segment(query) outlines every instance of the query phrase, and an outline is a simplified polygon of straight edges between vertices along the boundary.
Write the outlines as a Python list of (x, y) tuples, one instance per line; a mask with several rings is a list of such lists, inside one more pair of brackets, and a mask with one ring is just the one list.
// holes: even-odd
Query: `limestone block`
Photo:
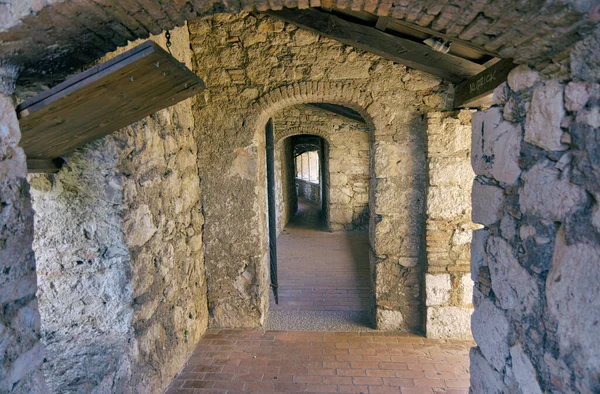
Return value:
[(520, 191), (520, 202), (521, 212), (552, 220), (562, 221), (569, 212), (587, 201), (586, 193), (584, 189), (572, 183), (565, 177), (561, 177), (561, 173), (555, 169), (553, 164), (547, 160), (542, 160), (522, 175), (523, 186)]
[(498, 394), (509, 393), (503, 382), (500, 372), (493, 369), (488, 360), (485, 359), (479, 347), (473, 347), (470, 352), (470, 377), (471, 389), (473, 393)]
[(531, 104), (528, 111), (525, 123), (525, 135), (524, 140), (529, 143), (550, 151), (560, 151), (568, 149), (561, 142), (562, 131), (561, 126), (562, 119), (565, 115), (564, 102), (564, 87), (557, 81), (550, 81), (536, 87), (534, 91)]
[(489, 268), (492, 281), (492, 287), (497, 298), (502, 308), (509, 310), (514, 309), (521, 311), (531, 311), (539, 307), (540, 298), (538, 285), (532, 276), (521, 266), (516, 258), (514, 249), (503, 239), (499, 237), (490, 237), (487, 242), (487, 254), (485, 259), (486, 264)]
[(502, 188), (492, 185), (485, 184), (478, 179), (476, 179), (473, 184), (472, 197), (472, 220), (473, 222), (489, 226), (495, 223), (500, 219), (504, 198), (504, 192)]
[(425, 279), (426, 287), (426, 306), (433, 306), (444, 305), (450, 300), (451, 283), (449, 274), (427, 274)]
[(468, 215), (470, 210), (470, 196), (469, 189), (456, 186), (448, 186), (442, 187), (432, 186), (428, 188), (427, 209), (427, 215), (432, 219), (452, 219)]
[(427, 133), (428, 137), (428, 152), (431, 154), (437, 154), (448, 155), (470, 150), (471, 138), (471, 127), (462, 123), (461, 120), (449, 117), (441, 118), (441, 123), (439, 119), (429, 118)]
[(470, 186), (475, 176), (468, 158), (463, 156), (464, 157), (454, 157), (450, 158), (440, 157), (434, 157), (429, 160), (429, 177), (430, 185), (436, 186), (455, 185), (466, 187)]
[(576, 118), (576, 121), (590, 126), (593, 128), (597, 128), (600, 127), (600, 107), (594, 106), (590, 108), (585, 108), (579, 111)]
[(590, 34), (584, 39), (575, 45), (570, 54), (570, 66), (572, 79), (585, 80), (583, 81), (595, 82), (600, 81), (600, 54), (598, 49), (600, 48), (600, 29), (595, 29), (592, 34)]
[(567, 110), (572, 111), (579, 111), (584, 108), (590, 97), (593, 91), (597, 92), (600, 87), (598, 84), (592, 84), (584, 82), (580, 82), (572, 81), (565, 86), (565, 106)]
[(536, 371), (529, 358), (525, 353), (520, 343), (510, 347), (510, 353), (512, 361), (512, 370), (514, 374), (514, 377), (518, 384), (520, 389), (523, 394), (542, 394), (538, 381)]
[(389, 310), (378, 308), (376, 314), (376, 326), (378, 330), (389, 331), (395, 331), (402, 330), (405, 326), (404, 322), (404, 318), (401, 312), (393, 310)]
[(403, 266), (409, 268), (416, 267), (418, 264), (419, 257), (401, 257), (398, 259), (398, 263)]
[(497, 105), (503, 105), (507, 102), (509, 93), (509, 90), (507, 82), (503, 82), (503, 83), (496, 87), (493, 92), (492, 99), (493, 103)]
[(473, 115), (473, 128), (471, 161), (475, 174), (493, 177), (499, 181), (510, 184), (516, 182), (521, 171), (518, 164), (522, 138), (521, 125), (509, 122), (503, 120), (500, 108), (494, 107), (484, 111), (478, 112)]
[(442, 339), (462, 339), (467, 340), (472, 339), (470, 327), (471, 316), (474, 311), (470, 308), (462, 308), (451, 306), (442, 307), (430, 306), (427, 309), (426, 334), (427, 338)]
[(564, 227), (557, 233), (552, 260), (552, 267), (546, 280), (546, 296), (549, 316), (557, 325), (558, 348), (562, 357), (574, 357), (573, 365), (578, 365), (576, 376), (580, 382), (592, 381), (600, 372), (600, 343), (597, 339), (600, 335), (600, 309), (597, 305), (600, 294), (600, 245), (587, 243), (576, 243), (569, 245), (565, 239)]
[(472, 316), (471, 323), (471, 328), (473, 336), (476, 342), (485, 358), (496, 370), (501, 371), (504, 367), (509, 356), (508, 340), (509, 328), (509, 322), (503, 311), (495, 306), (492, 301), (486, 298), (481, 298), (479, 302), (475, 305), (475, 310)]
[(318, 35), (312, 32), (303, 29), (299, 29), (295, 31), (294, 38), (294, 43), (298, 46), (307, 46), (312, 44), (318, 41), (319, 37)]
[(513, 91), (518, 92), (525, 89), (532, 87), (539, 79), (539, 73), (531, 69), (525, 65), (520, 65), (512, 70), (508, 75), (507, 80), (508, 84)]
[(329, 78), (332, 80), (365, 79), (369, 79), (369, 71), (371, 67), (372, 63), (370, 61), (361, 59), (356, 59), (353, 61), (348, 61), (341, 63), (337, 63), (330, 69), (329, 74)]
[(132, 246), (139, 246), (143, 245), (150, 240), (157, 230), (156, 226), (154, 224), (154, 220), (152, 214), (148, 205), (142, 204), (137, 208), (132, 216), (132, 219), (126, 223), (126, 236)]
[(473, 289), (474, 283), (469, 274), (463, 275), (460, 280), (460, 284), (462, 291), (462, 305), (469, 305), (473, 304)]

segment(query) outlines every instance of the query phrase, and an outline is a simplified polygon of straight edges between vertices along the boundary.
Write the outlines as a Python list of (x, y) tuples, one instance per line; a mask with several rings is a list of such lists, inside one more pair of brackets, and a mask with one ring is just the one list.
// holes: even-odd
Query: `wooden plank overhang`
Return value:
[(69, 78), (62, 83), (20, 104), (17, 108), (22, 136), (21, 145), (24, 149), (28, 159), (28, 168), (30, 172), (52, 172), (58, 170), (59, 157), (85, 144), (131, 124), (159, 110), (173, 105), (197, 94), (205, 88), (204, 82), (184, 65), (152, 41), (148, 41), (108, 61)]

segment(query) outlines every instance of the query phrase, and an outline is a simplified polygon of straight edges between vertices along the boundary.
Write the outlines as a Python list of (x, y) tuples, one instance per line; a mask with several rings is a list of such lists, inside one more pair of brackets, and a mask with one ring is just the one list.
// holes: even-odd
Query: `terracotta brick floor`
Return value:
[(300, 199), (298, 212), (278, 238), (277, 243), (278, 254), (279, 304), (276, 305), (272, 296), (270, 309), (292, 311), (353, 311), (368, 310), (370, 305), (371, 289), (369, 278), (369, 248), (368, 233), (364, 231), (340, 232), (332, 233), (324, 230), (319, 215), (319, 208), (316, 204)]
[(166, 394), (217, 393), (287, 393), (300, 392), (323, 393), (447, 393), (468, 393), (469, 381), (469, 365), (468, 352), (473, 343), (466, 341), (432, 340), (413, 335), (376, 332), (300, 332), (233, 330), (207, 331), (184, 368), (174, 380)]

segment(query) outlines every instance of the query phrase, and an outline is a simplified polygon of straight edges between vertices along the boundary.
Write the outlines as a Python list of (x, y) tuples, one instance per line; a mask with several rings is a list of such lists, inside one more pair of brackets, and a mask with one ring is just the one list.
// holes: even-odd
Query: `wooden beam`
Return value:
[(184, 65), (165, 51), (154, 42), (148, 41), (106, 62), (74, 76), (49, 90), (20, 104), (17, 109), (22, 134), (21, 145), (29, 159), (41, 159), (50, 160), (61, 156), (87, 143), (131, 124), (161, 109), (171, 106), (204, 90), (204, 83)]
[(387, 59), (437, 76), (455, 83), (459, 82), (484, 70), (483, 66), (459, 57), (434, 51), (426, 45), (391, 35), (372, 27), (350, 22), (330, 14), (313, 9), (299, 10), (289, 10), (285, 9), (280, 11), (270, 11), (266, 13), (305, 29), (336, 40), (364, 51), (373, 53)]
[(62, 166), (64, 162), (60, 159), (27, 159), (27, 167), (28, 173), (55, 173), (59, 171)]
[(516, 66), (511, 59), (503, 59), (480, 73), (462, 82), (456, 87), (455, 96), (455, 107), (476, 107), (481, 105), (480, 98), (490, 95), (495, 88), (505, 81), (509, 72)]
[(367, 124), (366, 123), (362, 116), (357, 112), (351, 109), (338, 105), (326, 103), (312, 103), (311, 106), (336, 114), (349, 119), (363, 123)]

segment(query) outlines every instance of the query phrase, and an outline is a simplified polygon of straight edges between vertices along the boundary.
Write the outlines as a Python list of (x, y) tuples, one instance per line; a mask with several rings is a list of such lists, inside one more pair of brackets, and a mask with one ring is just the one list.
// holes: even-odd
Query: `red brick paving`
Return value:
[(323, 230), (319, 222), (319, 209), (316, 204), (300, 199), (298, 212), (277, 240), (278, 258), (279, 306), (271, 299), (271, 310), (298, 311), (360, 311), (369, 309), (372, 292), (369, 279), (369, 246), (368, 235), (366, 231), (341, 232), (331, 233)]
[(468, 341), (433, 340), (414, 335), (383, 332), (304, 332), (282, 331), (221, 330), (207, 332), (200, 342), (184, 368), (172, 383), (166, 394), (231, 393), (287, 393), (300, 392), (323, 393), (424, 393), (431, 394), (444, 393), (449, 394), (468, 393), (469, 381), (469, 363), (468, 352), (473, 343)]

